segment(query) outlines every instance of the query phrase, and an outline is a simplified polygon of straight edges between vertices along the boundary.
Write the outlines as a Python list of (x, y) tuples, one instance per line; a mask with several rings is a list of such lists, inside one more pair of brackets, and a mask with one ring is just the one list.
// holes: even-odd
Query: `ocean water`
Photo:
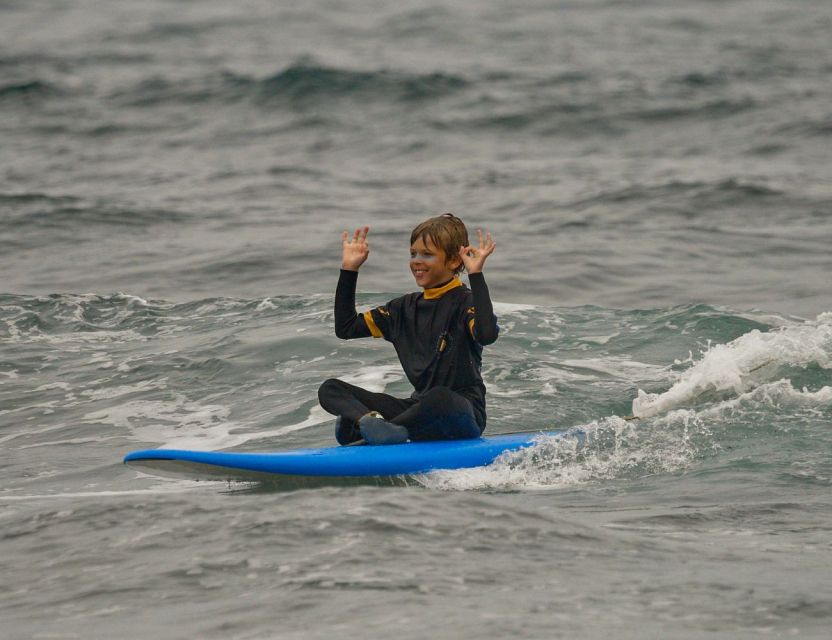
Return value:
[[(0, 588), (2, 638), (463, 638), (827, 638), (832, 621), (832, 179), (832, 5), (823, 0), (651, 0), (380, 2), (375, 0), (288, 2), (0, 1)], [(573, 430), (483, 468), (410, 477), (405, 487), (337, 486), (309, 489), (159, 479), (123, 466), (124, 453), (151, 446), (259, 451), (334, 444), (332, 420), (316, 403), (317, 385), (331, 376), (403, 396), (411, 392), (388, 343), (335, 339), (332, 310), (342, 230), (370, 224), (371, 255), (358, 280), (360, 310), (415, 288), (407, 268), (409, 230), (420, 221), (447, 210), (494, 234), (498, 247), (485, 269), (503, 333), (484, 354), (490, 432)]]

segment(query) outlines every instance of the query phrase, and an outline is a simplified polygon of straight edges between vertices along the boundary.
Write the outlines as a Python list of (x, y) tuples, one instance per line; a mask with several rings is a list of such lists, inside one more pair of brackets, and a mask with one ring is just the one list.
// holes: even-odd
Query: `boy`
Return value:
[[(355, 293), (358, 271), (369, 255), (368, 227), (357, 229), (351, 239), (346, 231), (342, 235), (342, 267), (335, 297), (335, 333), (340, 338), (382, 337), (393, 343), (405, 373), (416, 390), (409, 399), (401, 399), (382, 393), (374, 393), (336, 379), (325, 380), (318, 391), (321, 407), (336, 416), (336, 440), (343, 445), (364, 441), (370, 444), (393, 444), (414, 441), (478, 438), (486, 426), (485, 389), (480, 372), (482, 347), (495, 341), (499, 331), (482, 270), (485, 260), (496, 247), (489, 232), (485, 241), (479, 230), (479, 247), (469, 246), (467, 230), (461, 220), (450, 213), (426, 220), (411, 233), (410, 269), (422, 292), (408, 294), (360, 315), (355, 311)], [(464, 286), (457, 276), (464, 267), (469, 272), (471, 290)]]

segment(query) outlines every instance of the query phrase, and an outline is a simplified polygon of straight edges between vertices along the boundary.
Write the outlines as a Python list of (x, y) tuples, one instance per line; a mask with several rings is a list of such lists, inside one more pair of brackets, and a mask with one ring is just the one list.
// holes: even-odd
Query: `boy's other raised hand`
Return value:
[(484, 242), (482, 231), (478, 229), (479, 244), (478, 248), (472, 245), (460, 247), (459, 251), (459, 255), (462, 260), (466, 270), (469, 274), (481, 272), (486, 259), (494, 251), (496, 244), (493, 240), (490, 232), (488, 232)]
[(361, 265), (367, 260), (369, 253), (369, 245), (367, 241), (367, 237), (369, 230), (369, 226), (357, 229), (351, 238), (347, 230), (341, 234), (342, 242), (342, 269), (353, 271), (358, 271)]

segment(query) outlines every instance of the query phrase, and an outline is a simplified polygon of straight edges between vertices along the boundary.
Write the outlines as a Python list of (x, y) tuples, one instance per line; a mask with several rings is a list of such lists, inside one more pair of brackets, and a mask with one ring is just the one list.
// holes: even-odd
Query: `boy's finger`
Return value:
[(359, 227), (357, 230), (356, 228), (353, 238), (353, 242), (357, 242), (359, 238), (361, 233), (361, 229)]
[(343, 231), (341, 235), (342, 243), (347, 243), (348, 236), (348, 232), (347, 231)]
[(480, 248), (484, 247), (483, 246), (483, 237), (482, 230), (480, 229), (477, 230), (478, 234)]

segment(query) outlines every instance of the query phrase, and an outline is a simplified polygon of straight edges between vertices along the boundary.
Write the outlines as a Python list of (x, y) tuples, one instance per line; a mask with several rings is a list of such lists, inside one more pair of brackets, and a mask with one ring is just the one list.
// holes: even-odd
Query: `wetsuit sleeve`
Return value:
[(499, 333), (496, 316), (494, 314), (489, 292), (483, 273), (469, 274), (469, 280), (473, 297), (474, 306), (466, 311), (466, 320), (470, 334), (480, 345), (487, 345), (496, 341)]
[(335, 333), (338, 338), (349, 339), (367, 337), (373, 335), (365, 320), (365, 316), (357, 314), (355, 307), (355, 294), (358, 275), (358, 271), (351, 271), (342, 269), (336, 289), (334, 310), (335, 322)]

